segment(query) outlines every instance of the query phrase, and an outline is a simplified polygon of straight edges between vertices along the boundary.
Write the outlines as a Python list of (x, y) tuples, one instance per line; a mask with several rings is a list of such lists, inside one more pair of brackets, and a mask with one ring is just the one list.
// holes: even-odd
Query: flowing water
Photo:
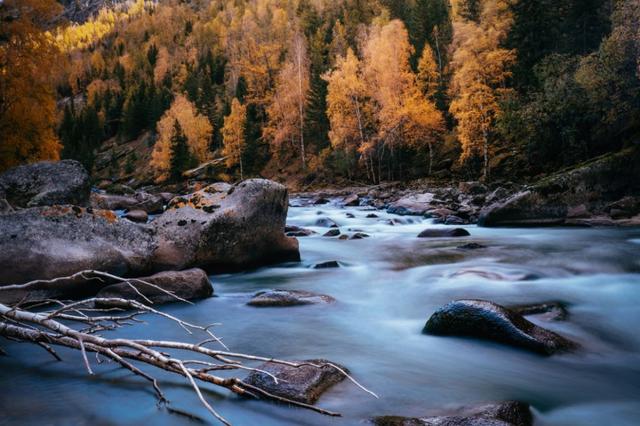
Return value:
[[(466, 226), (472, 237), (421, 240), (415, 237), (423, 229), (436, 226), (426, 219), (396, 216), (377, 211), (378, 218), (367, 218), (369, 210), (328, 206), (290, 208), (288, 223), (313, 229), (320, 234), (300, 239), (302, 263), (269, 267), (245, 273), (211, 276), (217, 296), (191, 305), (174, 304), (162, 309), (198, 324), (223, 323), (216, 331), (232, 350), (287, 359), (324, 358), (347, 366), (355, 377), (381, 397), (377, 400), (345, 380), (320, 397), (319, 406), (343, 413), (343, 418), (330, 418), (313, 412), (260, 401), (244, 400), (228, 393), (211, 390), (206, 396), (215, 408), (235, 425), (353, 425), (375, 415), (421, 416), (444, 408), (489, 401), (516, 399), (532, 404), (536, 425), (640, 425), (640, 229), (494, 229)], [(63, 350), (64, 362), (54, 362), (40, 348), (2, 341), (10, 356), (0, 359), (0, 424), (77, 425), (192, 424), (190, 420), (157, 409), (149, 385), (112, 365), (95, 366), (96, 376), (87, 376), (78, 353)], [(570, 315), (565, 321), (549, 321), (533, 316), (528, 319), (578, 341), (583, 347), (578, 353), (544, 357), (490, 342), (461, 338), (428, 336), (420, 333), (425, 321), (441, 305), (458, 298), (482, 298), (506, 305), (558, 300), (568, 304)], [(279, 308), (255, 308), (245, 305), (254, 292), (267, 288), (299, 289), (328, 294), (338, 300), (334, 304)], [(181, 378), (158, 374), (173, 406), (213, 421)], [(186, 337), (178, 325), (150, 317), (148, 323), (116, 332), (119, 336), (201, 341), (201, 336)], [(328, 229), (314, 226), (323, 217), (333, 218), (345, 234), (364, 230), (371, 238), (344, 241), (320, 236)], [(314, 270), (311, 265), (326, 260), (339, 260), (341, 268)], [(456, 247), (469, 241), (486, 245), (485, 249), (463, 250)]]

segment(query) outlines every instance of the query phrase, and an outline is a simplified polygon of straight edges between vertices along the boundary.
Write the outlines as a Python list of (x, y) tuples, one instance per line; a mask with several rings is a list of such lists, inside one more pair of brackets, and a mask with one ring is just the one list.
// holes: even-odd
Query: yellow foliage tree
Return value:
[(55, 93), (50, 80), (50, 72), (55, 66), (60, 57), (59, 53), (50, 36), (41, 26), (50, 21), (59, 13), (59, 6), (54, 0), (6, 0), (0, 7), (0, 85), (0, 171), (21, 163), (49, 159), (58, 159), (61, 146), (56, 135), (56, 114)]
[(175, 122), (177, 120), (186, 136), (190, 154), (200, 163), (206, 161), (209, 156), (209, 145), (213, 128), (206, 116), (199, 114), (194, 105), (183, 95), (177, 95), (171, 106), (164, 114), (157, 124), (158, 137), (152, 153), (151, 165), (154, 169), (159, 180), (164, 180), (169, 177), (171, 161), (171, 140), (173, 135)]
[(271, 103), (267, 108), (268, 122), (263, 131), (265, 138), (269, 140), (274, 154), (279, 157), (284, 148), (299, 146), (302, 165), (303, 170), (306, 166), (304, 136), (304, 119), (310, 85), (310, 72), (306, 44), (303, 34), (297, 32), (292, 39), (288, 54), (288, 59), (279, 73)]
[(449, 110), (457, 121), (457, 133), (462, 146), (461, 162), (475, 156), (483, 157), (483, 176), (486, 180), (489, 175), (490, 137), (496, 119), (502, 112), (499, 101), (510, 91), (504, 85), (511, 74), (509, 69), (516, 59), (516, 51), (500, 47), (507, 36), (514, 20), (507, 0), (484, 0), (479, 22), (470, 21), (460, 16), (455, 16), (454, 27), (453, 54), (451, 63), (453, 74), (450, 89), (452, 100)]
[(416, 77), (411, 69), (409, 60), (413, 52), (413, 48), (409, 42), (408, 33), (403, 23), (398, 20), (385, 21), (379, 18), (371, 25), (364, 47), (364, 74), (369, 88), (373, 88), (371, 96), (375, 103), (378, 132), (378, 138), (382, 143), (382, 148), (388, 146), (392, 154), (396, 146), (403, 144), (420, 148), (423, 144), (429, 147), (430, 157), (429, 170), (431, 169), (432, 145), (437, 139), (444, 127), (442, 114), (437, 109), (433, 101), (428, 100), (420, 90)]
[(244, 149), (245, 141), (246, 119), (246, 106), (241, 104), (236, 97), (232, 102), (230, 114), (224, 118), (224, 125), (221, 131), (223, 138), (223, 153), (226, 157), (226, 163), (227, 167), (232, 167), (236, 165), (240, 165), (240, 173), (241, 181), (243, 178), (243, 167), (242, 156)]
[(433, 52), (429, 44), (425, 43), (418, 65), (417, 82), (423, 94), (429, 99), (433, 100), (439, 85), (440, 76)]

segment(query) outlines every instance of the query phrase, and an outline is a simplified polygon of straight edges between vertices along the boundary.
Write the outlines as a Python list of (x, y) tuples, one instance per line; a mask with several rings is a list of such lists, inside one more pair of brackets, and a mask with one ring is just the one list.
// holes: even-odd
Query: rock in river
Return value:
[(254, 371), (242, 381), (245, 383), (257, 387), (275, 395), (292, 400), (309, 404), (315, 403), (326, 390), (345, 379), (345, 375), (331, 365), (335, 365), (344, 371), (349, 372), (346, 368), (322, 359), (313, 359), (302, 361), (291, 361), (297, 364), (303, 364), (298, 367), (269, 362), (263, 364), (256, 368), (270, 373), (278, 379), (277, 384), (271, 376), (263, 372)]
[(151, 214), (162, 213), (165, 201), (161, 195), (150, 194), (145, 192), (138, 192), (132, 195), (123, 195), (101, 194), (95, 193), (91, 194), (91, 204), (93, 208), (112, 210), (141, 210)]
[(74, 160), (64, 160), (57, 162), (42, 162), (20, 166), (10, 169), (0, 176), (0, 199), (5, 199), (13, 207), (19, 207), (48, 206), (58, 204), (71, 204), (83, 206), (88, 204), (90, 189), (90, 180), (89, 175), (81, 163)]
[(148, 213), (143, 210), (132, 210), (127, 212), (124, 216), (125, 218), (130, 220), (134, 222), (145, 223), (148, 221)]
[(323, 237), (335, 237), (340, 235), (341, 233), (339, 229), (337, 228), (332, 228), (325, 233), (324, 232)]
[(547, 355), (575, 349), (577, 344), (551, 331), (538, 326), (528, 321), (521, 315), (504, 307), (488, 301), (478, 300), (460, 300), (451, 302), (438, 310), (429, 318), (423, 330), (424, 334), (474, 337), (496, 341), (542, 354)]
[(151, 258), (156, 246), (153, 230), (149, 227), (118, 218), (112, 211), (87, 209), (75, 206), (45, 206), (26, 209), (0, 215), (0, 284), (21, 283), (36, 279), (48, 279), (70, 275), (85, 269), (93, 269), (120, 275), (134, 276), (148, 272)]
[(327, 261), (315, 264), (313, 267), (315, 269), (340, 268), (340, 264), (337, 261), (333, 260), (331, 261)]
[(306, 305), (312, 304), (329, 303), (335, 302), (335, 299), (330, 296), (299, 290), (286, 290), (275, 289), (257, 292), (252, 299), (246, 304), (256, 307), (282, 307)]
[[(158, 289), (140, 282), (143, 281), (147, 282), (167, 291), (171, 292), (180, 298), (189, 300), (210, 297), (213, 293), (213, 288), (205, 271), (196, 268), (180, 271), (167, 271), (158, 273), (148, 277), (139, 278), (130, 282), (138, 290), (137, 292), (128, 284), (124, 283), (112, 284), (100, 290), (96, 297), (105, 298), (123, 298), (136, 300), (143, 303), (147, 303), (145, 297), (155, 303), (165, 303), (178, 301), (176, 298)], [(143, 297), (138, 293), (142, 293)]]
[(435, 416), (427, 416), (419, 418), (412, 418), (396, 416), (381, 416), (373, 419), (373, 423), (377, 426), (532, 426), (532, 416), (529, 405), (525, 403), (517, 401), (505, 401), (503, 402), (486, 404), (469, 407), (465, 407), (453, 413), (449, 413)]
[(418, 235), (418, 238), (436, 238), (455, 237), (459, 237), (468, 236), (471, 234), (463, 228), (431, 228), (423, 231)]
[(218, 203), (214, 206), (203, 202), (203, 196), (197, 204), (191, 196), (189, 202), (179, 207), (171, 206), (152, 223), (157, 234), (158, 249), (156, 250), (153, 263), (157, 270), (178, 270), (195, 266), (210, 270), (232, 270), (285, 261), (299, 261), (300, 257), (297, 239), (284, 236), (284, 232), (288, 203), (287, 188), (275, 182), (261, 179), (251, 179), (239, 183), (222, 194), (214, 194)]

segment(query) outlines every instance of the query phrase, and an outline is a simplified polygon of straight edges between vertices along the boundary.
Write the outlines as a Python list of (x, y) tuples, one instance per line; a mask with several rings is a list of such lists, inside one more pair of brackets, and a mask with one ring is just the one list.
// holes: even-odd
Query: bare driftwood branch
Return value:
[[(55, 359), (60, 360), (60, 356), (52, 347), (57, 346), (74, 349), (80, 352), (83, 365), (89, 374), (93, 374), (89, 353), (95, 353), (96, 363), (100, 364), (106, 359), (116, 363), (151, 383), (159, 404), (165, 405), (169, 403), (155, 378), (140, 369), (137, 365), (146, 365), (176, 374), (185, 378), (204, 407), (221, 423), (228, 425), (228, 421), (217, 412), (205, 398), (200, 387), (202, 383), (208, 383), (246, 397), (267, 399), (315, 411), (324, 415), (337, 416), (341, 414), (315, 406), (275, 395), (255, 386), (245, 383), (238, 378), (217, 376), (212, 372), (227, 370), (244, 370), (260, 372), (270, 377), (278, 384), (278, 379), (272, 374), (243, 362), (270, 362), (293, 367), (308, 365), (319, 368), (326, 366), (333, 367), (365, 392), (377, 397), (337, 365), (328, 363), (324, 364), (300, 363), (241, 353), (231, 352), (218, 337), (211, 332), (211, 328), (217, 324), (203, 326), (191, 323), (137, 301), (120, 298), (90, 298), (78, 301), (46, 300), (27, 309), (18, 303), (12, 306), (0, 303), (0, 336), (17, 341), (34, 343), (48, 351)], [(159, 340), (110, 338), (101, 336), (100, 332), (119, 328), (124, 326), (144, 322), (140, 318), (144, 314), (158, 316), (175, 323), (188, 334), (202, 333), (207, 337), (197, 343)], [(108, 279), (122, 282), (149, 285), (166, 293), (179, 300), (183, 300), (174, 294), (142, 280), (124, 278), (98, 271), (82, 271), (71, 276), (0, 287), (0, 291), (5, 290), (40, 288), (73, 278), (92, 279)], [(181, 359), (168, 354), (164, 350), (180, 351), (190, 354), (189, 358)], [(213, 349), (207, 346), (212, 343), (220, 344), (223, 350)], [(191, 416), (171, 408), (171, 412)]]

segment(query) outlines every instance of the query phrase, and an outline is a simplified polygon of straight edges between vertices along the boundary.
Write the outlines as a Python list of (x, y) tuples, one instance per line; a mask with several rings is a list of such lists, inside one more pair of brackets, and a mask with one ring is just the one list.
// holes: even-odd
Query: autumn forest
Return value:
[[(0, 6), (0, 134), (0, 169), (43, 159), (67, 158), (80, 160), (88, 169), (105, 168), (107, 175), (128, 175), (156, 182), (178, 180), (184, 171), (209, 163), (211, 173), (226, 181), (255, 176), (316, 182), (405, 180), (425, 177), (526, 178), (571, 166), (605, 153), (620, 150), (637, 136), (640, 116), (639, 36), (640, 12), (637, 0), (369, 0), (297, 0), (129, 1), (106, 7), (83, 23), (60, 18), (61, 6), (52, 0), (5, 0)], [(116, 154), (116, 146), (133, 141), (140, 141), (130, 152)]]

